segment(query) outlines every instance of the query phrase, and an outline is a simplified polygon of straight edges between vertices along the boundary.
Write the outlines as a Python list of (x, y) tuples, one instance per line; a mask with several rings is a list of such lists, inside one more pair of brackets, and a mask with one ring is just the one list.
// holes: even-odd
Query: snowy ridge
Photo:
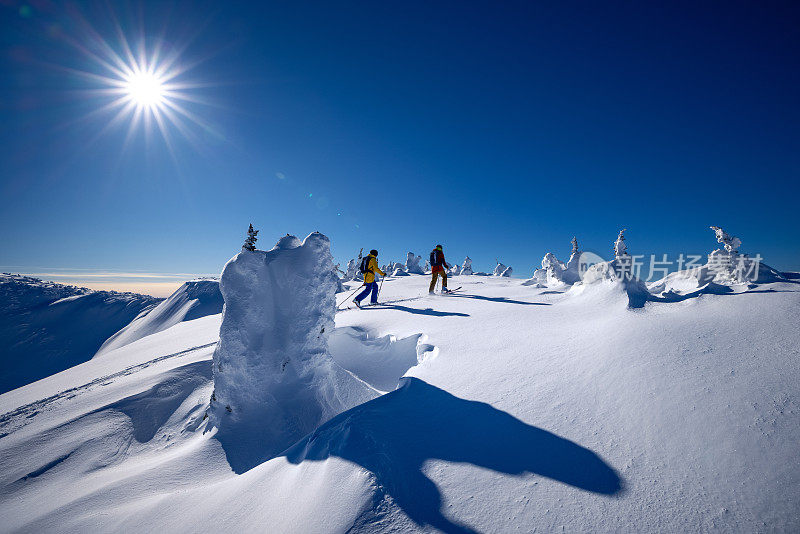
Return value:
[(89, 289), (43, 281), (36, 278), (17, 275), (1, 274), (0, 279), (0, 359), (4, 369), (0, 379), (0, 392), (5, 392), (46, 377), (90, 359), (106, 339), (139, 315), (152, 309), (161, 299), (139, 294), (108, 291), (94, 291)]
[(221, 313), (224, 302), (219, 287), (219, 281), (214, 279), (199, 279), (183, 283), (175, 292), (151, 310), (147, 310), (106, 340), (96, 353), (96, 357), (133, 342), (141, 338), (164, 330), (180, 322), (193, 320), (202, 317)]

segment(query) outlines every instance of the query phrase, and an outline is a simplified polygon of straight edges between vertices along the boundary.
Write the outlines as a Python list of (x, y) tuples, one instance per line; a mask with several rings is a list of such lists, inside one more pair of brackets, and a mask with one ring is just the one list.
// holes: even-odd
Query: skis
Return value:
[(452, 289), (448, 289), (445, 293), (444, 291), (440, 294), (442, 295), (446, 295), (461, 290), (463, 286), (459, 286), (459, 287)]
[[(389, 300), (377, 303), (377, 305), (398, 303), (411, 301), (418, 300), (431, 295), (425, 294), (427, 295), (422, 296)], [(363, 304), (357, 305), (337, 308), (337, 311), (343, 311), (352, 310), (356, 308), (360, 309), (364, 309), (370, 306), (374, 306), (371, 304)], [(454, 293), (462, 289), (463, 286), (460, 286), (451, 290), (446, 293), (441, 293), (442, 296), (445, 296), (449, 294)], [(354, 305), (356, 303), (353, 301)]]
[[(380, 304), (390, 304), (394, 303), (411, 301), (416, 300), (423, 298), (424, 297), (412, 297), (410, 298), (406, 298), (389, 300), (377, 303)], [(355, 306), (349, 306), (337, 308), (337, 311), (343, 311), (355, 309)], [(358, 308), (362, 309), (368, 306), (368, 304), (363, 304)]]

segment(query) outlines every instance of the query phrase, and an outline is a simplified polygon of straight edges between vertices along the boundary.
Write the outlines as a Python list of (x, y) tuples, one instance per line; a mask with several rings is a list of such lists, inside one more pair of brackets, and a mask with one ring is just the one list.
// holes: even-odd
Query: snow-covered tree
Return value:
[(509, 266), (501, 272), (500, 276), (503, 277), (510, 277), (513, 271), (513, 267)]
[(722, 228), (715, 226), (710, 226), (710, 229), (714, 230), (718, 243), (722, 243), (726, 251), (730, 253), (737, 253), (738, 249), (741, 245), (741, 241), (737, 236), (732, 236), (726, 232)]
[(579, 276), (580, 269), (579, 264), (581, 253), (578, 246), (578, 242), (575, 236), (571, 239), (572, 248), (569, 259), (566, 265), (566, 270)]
[(405, 267), (405, 272), (412, 274), (424, 274), (424, 270), (420, 266), (421, 256), (417, 256), (412, 252), (408, 252)]
[(543, 285), (550, 285), (573, 284), (580, 281), (579, 261), (581, 253), (578, 247), (577, 238), (573, 237), (571, 241), (572, 247), (569, 261), (566, 265), (562, 262), (551, 252), (546, 253), (541, 263), (542, 267), (534, 272), (533, 281)]
[(243, 246), (242, 249), (246, 251), (256, 251), (255, 244), (257, 240), (257, 235), (260, 230), (254, 230), (252, 223), (250, 223), (249, 228), (247, 232), (247, 237)]
[(462, 266), (459, 271), (459, 275), (473, 275), (472, 264), (472, 260), (467, 256), (464, 260)]
[(431, 267), (429, 262), (427, 259), (424, 266), (424, 271), (425, 273), (429, 273), (431, 271)]
[(627, 250), (627, 245), (625, 244), (625, 240), (624, 233), (627, 229), (621, 229), (616, 240), (614, 243), (614, 253), (616, 258), (628, 255)]
[(350, 281), (355, 280), (358, 273), (358, 265), (355, 259), (351, 259), (348, 263), (347, 268), (345, 272), (343, 277), (343, 281)]
[(493, 273), (494, 276), (502, 276), (503, 273), (508, 267), (497, 260), (497, 265), (494, 270)]

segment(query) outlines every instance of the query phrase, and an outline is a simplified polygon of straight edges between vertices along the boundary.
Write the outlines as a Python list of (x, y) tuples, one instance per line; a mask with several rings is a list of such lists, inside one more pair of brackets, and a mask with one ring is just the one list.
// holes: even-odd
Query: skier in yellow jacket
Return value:
[(364, 275), (364, 282), (365, 288), (354, 300), (355, 305), (359, 307), (362, 300), (371, 292), (371, 304), (377, 304), (378, 290), (378, 285), (375, 279), (376, 272), (385, 278), (386, 274), (379, 267), (377, 261), (378, 250), (373, 249), (367, 256), (362, 259), (360, 270)]

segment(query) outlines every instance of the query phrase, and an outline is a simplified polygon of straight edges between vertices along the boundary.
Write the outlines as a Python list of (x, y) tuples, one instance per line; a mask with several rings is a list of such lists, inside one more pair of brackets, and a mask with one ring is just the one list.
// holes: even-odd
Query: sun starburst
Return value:
[(68, 41), (90, 61), (91, 69), (66, 69), (88, 81), (91, 86), (82, 92), (105, 101), (83, 119), (93, 119), (97, 116), (106, 116), (109, 122), (97, 132), (96, 138), (103, 136), (111, 127), (129, 125), (124, 147), (139, 131), (149, 140), (154, 130), (158, 131), (174, 157), (173, 134), (178, 133), (199, 151), (200, 139), (196, 131), (214, 132), (214, 128), (191, 108), (209, 104), (197, 91), (208, 84), (185, 80), (186, 73), (201, 61), (190, 62), (183, 57), (189, 43), (168, 42), (163, 36), (146, 41), (143, 35), (135, 40), (135, 47), (131, 46), (129, 38), (118, 23), (114, 20), (114, 38), (106, 39), (85, 21), (80, 21), (82, 38)]

